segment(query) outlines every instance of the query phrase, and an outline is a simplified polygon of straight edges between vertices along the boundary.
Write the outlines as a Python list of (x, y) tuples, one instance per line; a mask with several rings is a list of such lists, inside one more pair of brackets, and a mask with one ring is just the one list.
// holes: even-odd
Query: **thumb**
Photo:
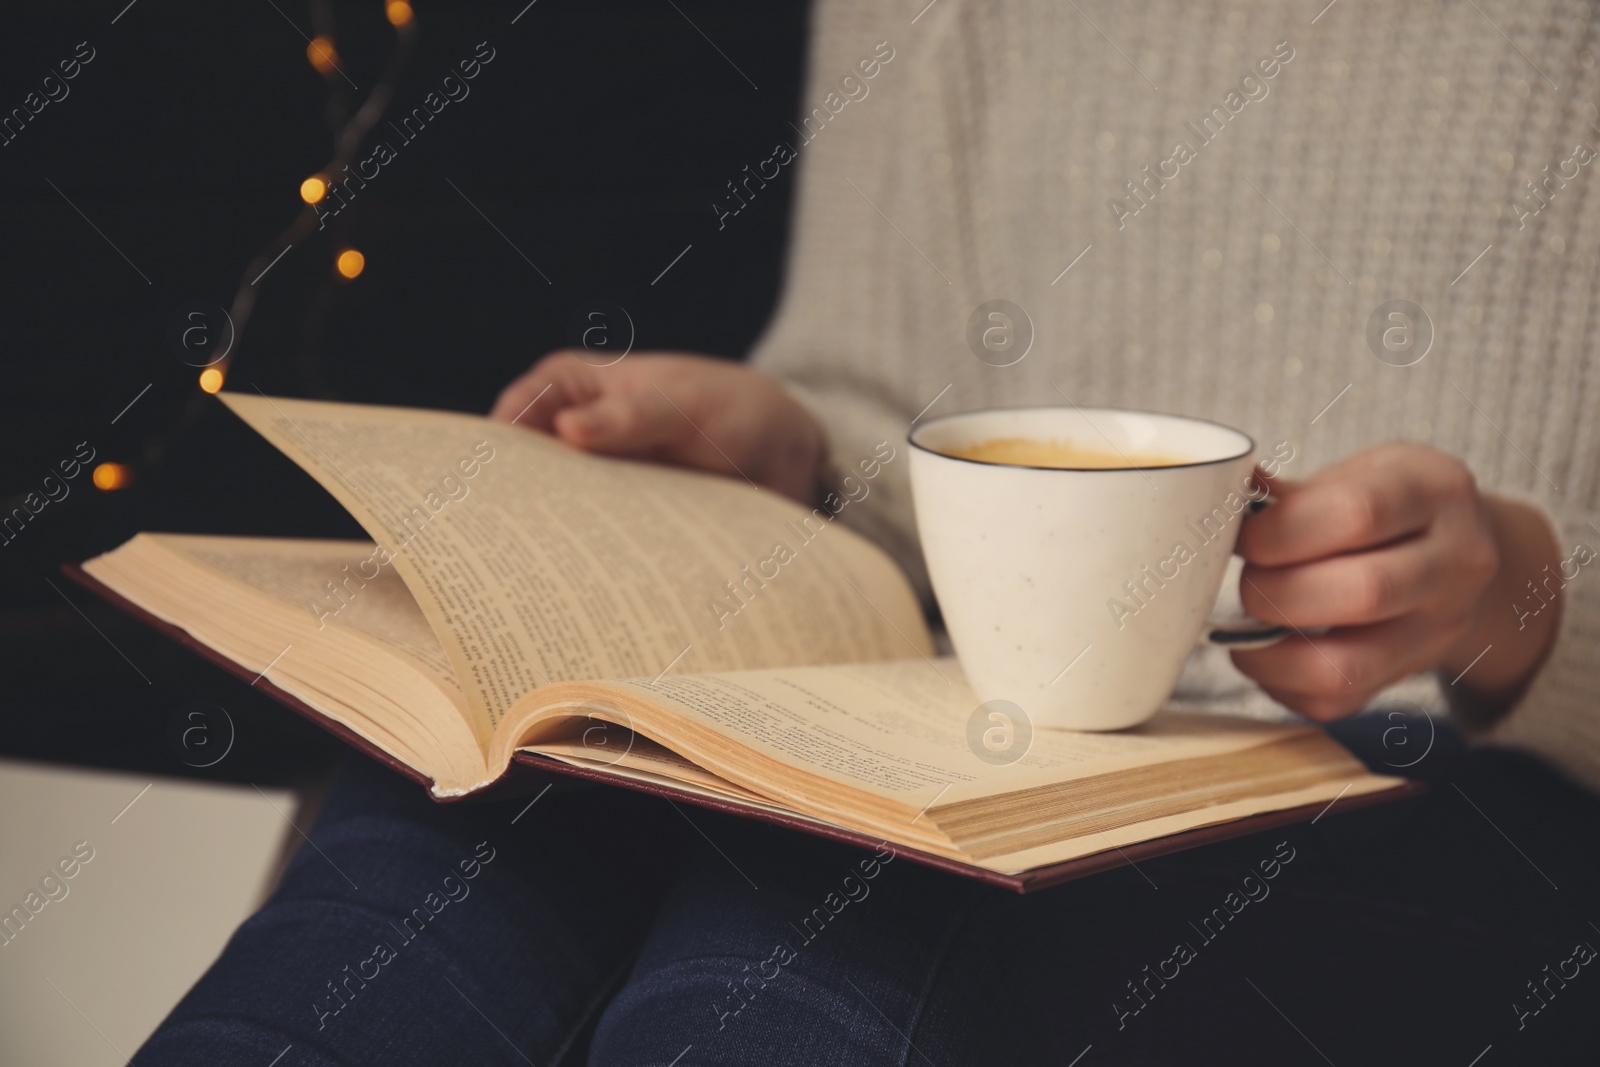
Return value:
[(1273, 475), (1257, 466), (1245, 484), (1249, 503), (1235, 548), (1236, 553), (1253, 563), (1261, 560), (1263, 550), (1280, 553), (1284, 536), (1282, 500), (1303, 491), (1304, 482)]
[(641, 455), (659, 451), (681, 443), (694, 427), (655, 388), (606, 393), (586, 404), (565, 409), (556, 414), (553, 428), (560, 439), (582, 449), (616, 455)]
[(1280, 499), (1298, 490), (1303, 483), (1271, 473), (1257, 464), (1246, 481), (1246, 491), (1254, 505), (1251, 511), (1258, 511), (1265, 506), (1269, 499)]

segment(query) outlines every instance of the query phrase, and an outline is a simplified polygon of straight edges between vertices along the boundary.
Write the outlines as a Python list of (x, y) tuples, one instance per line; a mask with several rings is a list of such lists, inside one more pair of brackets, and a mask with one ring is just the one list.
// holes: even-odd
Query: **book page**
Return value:
[(778, 810), (760, 795), (718, 777), (670, 750), (642, 736), (630, 736), (621, 752), (597, 756), (595, 749), (583, 742), (581, 726), (574, 739), (551, 738), (541, 743), (538, 754), (582, 766), (619, 773), (632, 772), (646, 780), (681, 786), (694, 786), (712, 794)]
[(402, 579), (390, 569), (374, 570), (372, 579), (364, 578), (361, 562), (372, 555), (374, 546), (365, 542), (159, 534), (144, 535), (167, 550), (204, 564), (305, 614), (308, 624), (345, 626), (377, 639), (433, 681), (463, 706), (465, 693), (438, 640)]
[(983, 732), (995, 726), (965, 684), (955, 659), (867, 664), (821, 669), (807, 667), (671, 677), (653, 681), (631, 681), (619, 686), (761, 754), (814, 775), (920, 809), (1165, 762), (1236, 751), (1314, 731), (1308, 726), (1270, 723), (1205, 713), (1164, 711), (1139, 728), (1109, 733), (1087, 733), (1032, 727), (1023, 722), (1012, 723), (1021, 757), (1001, 765), (984, 758)]
[(378, 542), (378, 565), (398, 569), (449, 656), (474, 711), (493, 728), (519, 696), (552, 681), (656, 676), (668, 670), (698, 672), (925, 656), (932, 646), (912, 588), (886, 555), (821, 509), (813, 511), (732, 478), (586, 454), (526, 429), (465, 414), (224, 394), (230, 408), (326, 487)]
[(292, 540), (142, 533), (112, 551), (85, 561), (82, 570), (103, 592), (155, 626), (182, 631), (174, 636), (223, 661), (252, 686), (259, 684), (299, 711), (310, 714), (339, 734), (346, 730), (433, 780), (436, 796), (457, 795), (489, 783), (485, 755), (493, 735), (477, 730), (455, 672), (403, 581), (396, 574), (376, 575), (362, 587), (340, 585), (349, 600), (333, 619), (323, 604), (321, 625), (312, 609), (328, 591), (331, 579), (372, 547), (364, 542)]

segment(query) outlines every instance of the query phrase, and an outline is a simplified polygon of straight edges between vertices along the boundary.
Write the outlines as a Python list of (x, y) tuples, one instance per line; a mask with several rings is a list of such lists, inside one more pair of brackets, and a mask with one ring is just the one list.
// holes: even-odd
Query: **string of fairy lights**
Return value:
[[(308, 62), (326, 81), (329, 89), (328, 120), (334, 135), (332, 156), (323, 167), (300, 182), (298, 192), (302, 207), (288, 227), (269, 241), (245, 267), (227, 313), (228, 341), (223, 354), (200, 370), (197, 382), (200, 392), (191, 398), (177, 426), (169, 428), (161, 440), (146, 442), (143, 459), (156, 462), (165, 451), (165, 441), (206, 412), (206, 397), (224, 388), (260, 291), (259, 283), (279, 258), (317, 229), (317, 206), (353, 163), (364, 138), (386, 112), (416, 40), (416, 15), (409, 0), (383, 0), (384, 15), (396, 34), (396, 45), (382, 76), (358, 107), (353, 105), (355, 87), (342, 67), (331, 0), (311, 0), (310, 11), (314, 33), (304, 50)], [(332, 267), (324, 284), (344, 285), (357, 279), (366, 267), (366, 254), (348, 243), (335, 245)], [(119, 490), (132, 484), (134, 472), (130, 463), (102, 462), (92, 470), (92, 483), (101, 490)]]
[[(322, 201), (340, 174), (349, 169), (363, 140), (387, 109), (415, 41), (416, 18), (409, 0), (387, 0), (383, 6), (387, 20), (396, 30), (397, 45), (382, 79), (370, 92), (363, 103), (341, 123), (335, 118), (334, 152), (327, 165), (301, 182), (298, 193), (304, 206), (289, 227), (265, 247), (244, 269), (229, 312), (235, 347), (252, 312), (258, 290), (255, 282), (284, 251), (309, 234), (317, 220), (315, 205)], [(331, 108), (340, 109), (349, 79), (341, 67), (329, 0), (314, 0), (312, 6), (313, 24), (318, 33), (306, 44), (307, 61), (328, 83), (332, 95)], [(332, 275), (344, 281), (352, 281), (364, 271), (365, 255), (357, 249), (347, 246), (336, 249)], [(203, 370), (198, 379), (201, 390), (215, 394), (224, 386), (233, 356), (231, 351), (223, 359)]]

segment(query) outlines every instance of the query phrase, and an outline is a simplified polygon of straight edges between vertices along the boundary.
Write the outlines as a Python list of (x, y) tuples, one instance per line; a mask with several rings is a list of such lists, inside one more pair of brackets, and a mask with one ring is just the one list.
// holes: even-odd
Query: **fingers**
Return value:
[(546, 432), (585, 450), (651, 460), (740, 477), (805, 502), (816, 494), (816, 472), (825, 448), (821, 428), (814, 418), (774, 380), (753, 369), (708, 356), (673, 352), (644, 353), (637, 358), (600, 367), (589, 365), (576, 350), (551, 353), (504, 390), (493, 407), (491, 417)]
[(1448, 575), (1447, 563), (1433, 538), (1415, 537), (1387, 547), (1284, 568), (1266, 568), (1250, 565), (1244, 569), (1240, 589), (1242, 603), (1247, 613), (1265, 621), (1308, 628), (1376, 623), (1406, 615), (1441, 597)]
[(604, 393), (591, 402), (564, 408), (554, 414), (554, 431), (564, 441), (586, 450), (611, 454), (640, 456), (671, 449), (696, 431), (659, 389), (648, 383), (645, 387)]
[(603, 382), (597, 370), (569, 352), (554, 352), (544, 358), (502, 390), (488, 416), (498, 421), (511, 422), (547, 433), (553, 432), (555, 415), (564, 408), (591, 402), (601, 394)]
[[(595, 367), (570, 351), (553, 352), (502, 391), (489, 416), (554, 435), (570, 444), (586, 450), (616, 455), (643, 456), (673, 451), (695, 432), (692, 425), (655, 383), (660, 374), (642, 373), (638, 362), (626, 367)], [(665, 357), (657, 357), (657, 368), (666, 367)]]
[(1381, 545), (1425, 528), (1432, 519), (1437, 504), (1425, 470), (1415, 463), (1378, 463), (1365, 454), (1325, 470), (1304, 483), (1275, 482), (1276, 502), (1243, 524), (1237, 550), (1249, 562), (1269, 568), (1308, 561)]
[[(1460, 461), (1423, 445), (1393, 444), (1366, 450), (1298, 484), (1276, 483), (1277, 503), (1244, 523), (1238, 549), (1247, 561), (1240, 594), (1246, 610), (1262, 619), (1299, 628), (1294, 636), (1270, 648), (1234, 652), (1234, 663), (1279, 702), (1316, 719), (1334, 718), (1363, 708), (1379, 690), (1409, 674), (1437, 665), (1473, 624), (1480, 597), (1500, 566), (1494, 532), (1469, 470)], [(1330, 626), (1327, 633), (1309, 636), (1299, 631)]]
[(1364, 708), (1380, 690), (1393, 681), (1434, 664), (1460, 628), (1419, 613), (1373, 625), (1336, 630), (1320, 635), (1296, 634), (1269, 648), (1232, 652), (1233, 663), (1278, 702), (1313, 719), (1324, 721), (1349, 715)]

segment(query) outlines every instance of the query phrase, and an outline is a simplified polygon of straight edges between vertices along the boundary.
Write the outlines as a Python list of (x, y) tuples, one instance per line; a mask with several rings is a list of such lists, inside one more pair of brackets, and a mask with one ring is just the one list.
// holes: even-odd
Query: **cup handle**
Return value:
[(1247, 616), (1234, 616), (1226, 618), (1214, 618), (1209, 621), (1204, 636), (1205, 644), (1233, 649), (1254, 649), (1267, 647), (1281, 640), (1292, 632), (1288, 626), (1275, 626)]
[[(1241, 613), (1229, 615), (1212, 616), (1203, 635), (1203, 642), (1209, 645), (1243, 650), (1265, 648), (1280, 641), (1293, 631), (1290, 627), (1271, 624)], [(1273, 502), (1274, 498), (1269, 496), (1263, 499), (1252, 501), (1248, 507), (1251, 514), (1257, 513)]]

